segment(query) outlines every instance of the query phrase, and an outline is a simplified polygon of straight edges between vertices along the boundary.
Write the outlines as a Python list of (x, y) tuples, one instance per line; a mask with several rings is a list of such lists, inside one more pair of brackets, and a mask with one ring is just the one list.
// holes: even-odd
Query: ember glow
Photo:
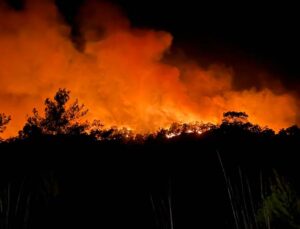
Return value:
[(173, 123), (170, 127), (170, 128), (166, 130), (165, 136), (170, 139), (183, 134), (191, 134), (200, 135), (215, 128), (215, 126), (214, 125), (210, 123), (205, 123), (207, 124), (196, 122), (192, 122), (194, 123)]
[(223, 112), (233, 110), (246, 112), (252, 122), (278, 130), (296, 123), (299, 112), (295, 96), (284, 90), (277, 94), (270, 88), (266, 87), (260, 90), (250, 88), (243, 90), (235, 90), (233, 86), (234, 70), (226, 67), (214, 65), (204, 68), (192, 60), (178, 61), (172, 64), (168, 64), (165, 59), (166, 54), (171, 55), (172, 36), (169, 32), (147, 29), (133, 28), (128, 20), (118, 8), (107, 3), (92, 3), (82, 8), (78, 20), (83, 39), (81, 49), (76, 48), (70, 37), (71, 29), (63, 20), (52, 1), (32, 1), (26, 1), (25, 9), (21, 11), (16, 11), (0, 5), (0, 82), (2, 86), (0, 93), (0, 111), (12, 116), (12, 121), (7, 128), (6, 135), (11, 136), (16, 134), (22, 127), (26, 119), (26, 115), (30, 115), (34, 106), (41, 111), (43, 107), (44, 98), (52, 97), (58, 88), (66, 88), (71, 91), (71, 97), (76, 98), (89, 109), (88, 120), (99, 119), (107, 126), (129, 127), (136, 132), (144, 133), (166, 127), (175, 122), (184, 122), (188, 123), (198, 121), (216, 123), (220, 122)]

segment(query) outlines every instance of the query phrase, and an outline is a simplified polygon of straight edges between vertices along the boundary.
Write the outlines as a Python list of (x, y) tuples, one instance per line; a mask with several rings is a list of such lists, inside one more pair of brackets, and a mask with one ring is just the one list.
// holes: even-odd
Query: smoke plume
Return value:
[(276, 130), (296, 123), (297, 116), (299, 112), (295, 97), (290, 93), (283, 90), (279, 93), (268, 87), (261, 89), (250, 88), (242, 90), (235, 90), (233, 86), (234, 70), (223, 66), (213, 65), (204, 68), (192, 60), (177, 61), (175, 65), (165, 62), (165, 55), (170, 52), (172, 41), (172, 36), (169, 32), (146, 29), (133, 28), (120, 9), (108, 3), (89, 2), (81, 8), (78, 17), (78, 26), (82, 37), (83, 49), (78, 49), (70, 37), (71, 28), (64, 20), (52, 1), (27, 0), (23, 10), (18, 11), (0, 5), (0, 81), (1, 86), (0, 95), (0, 111), (12, 116), (12, 121), (6, 131), (7, 136), (15, 135), (21, 128), (34, 107), (42, 112), (45, 97), (52, 97), (59, 87), (71, 90), (71, 98), (77, 98), (89, 108), (88, 120), (101, 119), (107, 127), (112, 125), (129, 127), (138, 132), (152, 131), (176, 121), (188, 122), (195, 121), (211, 122), (216, 123), (220, 121), (223, 112), (231, 110), (244, 111), (249, 115), (251, 121), (264, 126), (268, 126)]

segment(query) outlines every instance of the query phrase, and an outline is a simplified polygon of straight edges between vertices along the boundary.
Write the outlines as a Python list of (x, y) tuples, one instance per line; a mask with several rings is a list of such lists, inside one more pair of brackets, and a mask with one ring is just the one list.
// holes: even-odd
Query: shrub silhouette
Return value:
[(263, 199), (262, 205), (258, 212), (258, 220), (262, 225), (267, 223), (271, 224), (272, 228), (300, 228), (300, 200), (297, 195), (295, 191), (289, 183), (275, 172), (275, 182), (272, 183), (270, 189), (271, 189), (271, 193)]

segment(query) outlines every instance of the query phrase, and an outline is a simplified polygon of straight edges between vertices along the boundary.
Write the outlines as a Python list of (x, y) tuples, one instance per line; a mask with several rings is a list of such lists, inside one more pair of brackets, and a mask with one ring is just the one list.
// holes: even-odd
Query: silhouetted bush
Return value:
[(295, 229), (300, 228), (300, 200), (291, 184), (290, 184), (282, 177), (280, 177), (275, 171), (275, 175), (270, 185), (270, 189), (269, 194), (263, 196), (261, 207), (258, 211), (257, 217), (260, 224), (261, 228), (293, 228)]

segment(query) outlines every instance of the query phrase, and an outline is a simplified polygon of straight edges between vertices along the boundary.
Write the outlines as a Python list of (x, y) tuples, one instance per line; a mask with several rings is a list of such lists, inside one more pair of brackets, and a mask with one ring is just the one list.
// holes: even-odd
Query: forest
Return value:
[[(262, 127), (248, 121), (248, 115), (242, 111), (229, 111), (224, 113), (221, 124), (203, 123), (174, 123), (168, 128), (163, 128), (152, 133), (138, 134), (129, 129), (115, 127), (105, 128), (100, 119), (92, 122), (84, 121), (88, 110), (77, 100), (70, 102), (70, 91), (60, 88), (53, 98), (46, 98), (44, 114), (35, 108), (16, 137), (0, 140), (0, 228), (10, 229), (19, 228), (71, 228), (77, 226), (84, 228), (101, 228), (107, 225), (111, 228), (157, 228), (161, 229), (186, 228), (205, 228), (207, 224), (212, 228), (300, 228), (300, 190), (298, 157), (300, 142), (300, 128), (295, 125), (276, 132), (267, 127)], [(0, 137), (13, 118), (3, 112), (0, 116)]]

